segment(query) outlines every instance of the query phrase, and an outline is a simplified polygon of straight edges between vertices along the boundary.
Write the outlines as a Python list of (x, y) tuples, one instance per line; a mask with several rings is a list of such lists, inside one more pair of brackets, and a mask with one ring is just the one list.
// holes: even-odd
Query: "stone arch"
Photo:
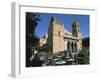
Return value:
[(74, 43), (72, 42), (71, 44), (72, 52), (74, 52)]
[(77, 43), (75, 41), (75, 52), (77, 52)]
[(70, 50), (70, 42), (68, 40), (67, 45), (67, 49), (68, 53), (72, 52)]

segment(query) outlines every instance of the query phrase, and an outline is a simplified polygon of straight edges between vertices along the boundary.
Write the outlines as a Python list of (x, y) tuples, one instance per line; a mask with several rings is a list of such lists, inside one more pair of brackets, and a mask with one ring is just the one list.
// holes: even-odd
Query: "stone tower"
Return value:
[(75, 37), (79, 37), (80, 33), (79, 26), (80, 28), (79, 23), (75, 22), (73, 22), (72, 25), (72, 35)]
[(51, 52), (56, 54), (57, 53), (63, 51), (64, 51), (64, 24), (58, 21), (58, 19), (57, 21), (55, 17), (51, 17), (50, 25), (48, 29), (48, 48), (50, 52), (51, 50)]
[(72, 36), (79, 38), (78, 39), (77, 43), (78, 47), (78, 50), (82, 50), (82, 36), (80, 31), (80, 27), (79, 23), (75, 21), (75, 22), (72, 23)]

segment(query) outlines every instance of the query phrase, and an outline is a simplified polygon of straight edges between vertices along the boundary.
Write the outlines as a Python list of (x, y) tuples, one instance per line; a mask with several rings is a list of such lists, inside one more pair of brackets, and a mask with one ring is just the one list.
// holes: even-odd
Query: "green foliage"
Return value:
[(32, 53), (31, 49), (32, 51), (32, 47), (34, 47), (38, 46), (39, 42), (39, 38), (38, 37), (35, 33), (35, 30), (40, 20), (40, 15), (37, 13), (31, 13), (27, 12), (26, 15), (26, 67), (29, 67), (30, 66), (30, 62), (29, 58), (31, 57)]
[(89, 64), (90, 59), (89, 50), (88, 48), (83, 48), (82, 51), (80, 51), (77, 57), (78, 61), (78, 64)]
[(53, 54), (50, 52), (49, 52), (45, 54), (45, 58), (48, 59), (49, 58), (53, 58)]

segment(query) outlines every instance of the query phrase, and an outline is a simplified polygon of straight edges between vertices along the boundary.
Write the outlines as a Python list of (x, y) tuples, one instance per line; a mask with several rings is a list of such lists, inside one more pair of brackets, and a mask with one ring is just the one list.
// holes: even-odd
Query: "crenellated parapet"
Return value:
[(57, 17), (52, 16), (51, 19), (51, 24), (57, 24), (63, 26), (64, 25), (62, 21), (59, 21), (55, 18)]

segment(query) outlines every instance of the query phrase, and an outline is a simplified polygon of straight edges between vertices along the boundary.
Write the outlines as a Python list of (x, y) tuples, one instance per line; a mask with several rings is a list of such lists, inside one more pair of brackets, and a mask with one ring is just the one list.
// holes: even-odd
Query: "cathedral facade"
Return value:
[[(81, 50), (82, 50), (82, 36), (80, 30), (80, 26), (78, 22), (73, 22), (72, 24), (72, 28), (71, 26), (72, 30), (72, 33), (70, 32), (66, 29), (65, 28), (63, 23), (58, 21), (55, 17), (52, 17), (50, 23), (48, 30), (48, 37), (46, 37), (46, 42), (44, 39), (45, 43), (47, 43), (48, 50), (53, 53), (56, 54), (63, 51), (67, 51), (69, 53), (76, 53)], [(43, 42), (43, 40), (39, 39), (41, 40), (41, 45)]]
[(80, 27), (79, 23), (75, 22), (72, 23), (72, 33), (71, 33), (65, 29), (64, 24), (60, 22), (54, 17), (52, 17), (50, 23), (48, 30), (48, 37), (47, 41), (49, 50), (51, 50), (52, 53), (56, 53), (67, 50), (69, 53), (76, 52), (80, 51), (82, 48), (82, 36), (80, 32)]

